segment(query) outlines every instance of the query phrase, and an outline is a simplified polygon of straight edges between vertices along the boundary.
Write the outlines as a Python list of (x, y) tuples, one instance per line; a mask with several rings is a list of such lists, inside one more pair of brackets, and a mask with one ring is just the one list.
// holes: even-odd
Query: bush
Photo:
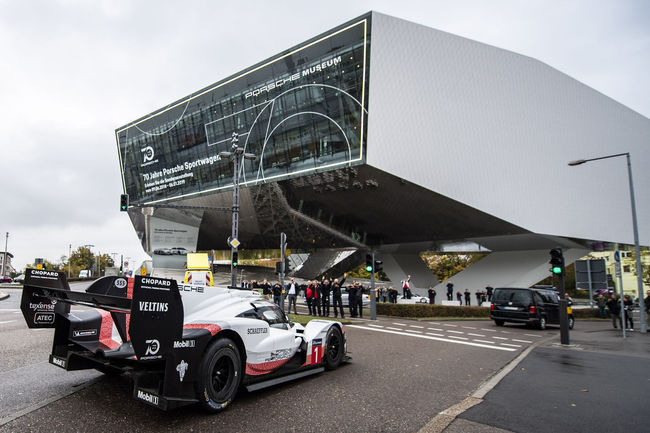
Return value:
[(405, 317), (451, 317), (484, 318), (489, 318), (490, 309), (488, 307), (468, 306), (447, 306), (432, 304), (404, 304), (382, 303), (377, 303), (377, 314), (388, 316)]

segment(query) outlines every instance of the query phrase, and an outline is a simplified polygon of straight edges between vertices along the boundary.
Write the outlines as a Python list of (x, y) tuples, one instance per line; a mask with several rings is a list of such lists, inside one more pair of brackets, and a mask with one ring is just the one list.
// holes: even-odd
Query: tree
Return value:
[(443, 281), (462, 271), (486, 256), (489, 253), (467, 253), (447, 254), (427, 252), (420, 254), (422, 258), (433, 272), (439, 282)]

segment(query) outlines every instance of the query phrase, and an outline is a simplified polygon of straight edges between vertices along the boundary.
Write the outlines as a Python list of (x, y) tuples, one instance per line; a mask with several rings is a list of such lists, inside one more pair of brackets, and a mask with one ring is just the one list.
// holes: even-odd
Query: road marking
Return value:
[(508, 334), (512, 332), (506, 331), (499, 331), (503, 333), (508, 333)]
[(456, 340), (425, 335), (419, 335), (411, 333), (402, 332), (398, 332), (386, 329), (378, 329), (370, 327), (355, 325), (346, 325), (346, 328), (354, 328), (373, 331), (413, 337), (445, 342), (450, 343), (466, 345), (477, 347), (487, 348), (495, 350), (511, 351), (515, 351), (516, 349), (498, 346), (491, 346), (484, 344), (477, 343), (466, 341), (460, 341)]
[(544, 336), (532, 334), (522, 334), (524, 335), (534, 337), (541, 338)]
[(9, 321), (0, 321), (0, 324), (4, 324), (9, 323), (16, 322), (16, 320), (11, 320)]
[(463, 340), (468, 340), (468, 338), (456, 336), (449, 336), (449, 338), (453, 338)]
[(444, 337), (444, 335), (443, 334), (431, 333), (427, 333), (425, 334), (430, 335), (438, 337)]
[(379, 325), (372, 324), (368, 324), (368, 326), (370, 326), (378, 328), (383, 328), (383, 326)]
[(493, 338), (501, 340), (508, 340), (508, 338), (495, 336)]
[[(402, 329), (398, 328), (390, 327), (386, 327), (386, 329), (394, 330), (398, 331), (402, 331)], [(350, 326), (352, 325), (347, 325)]]
[(437, 328), (428, 328), (426, 329), (437, 331), (443, 331), (443, 329)]
[(495, 342), (486, 340), (473, 339), (473, 341), (484, 343), (493, 344), (495, 344)]
[(20, 310), (18, 309), (0, 309), (0, 312), (18, 312), (19, 314)]
[(520, 345), (511, 344), (505, 343), (501, 343), (501, 345), (505, 346), (518, 347), (523, 347)]
[(425, 328), (423, 326), (411, 325), (408, 326), (421, 329)]
[(443, 326), (458, 327), (458, 325), (448, 324), (443, 324)]
[(447, 332), (460, 334), (464, 334), (464, 332), (460, 331), (448, 330)]
[(394, 322), (392, 324), (400, 326), (407, 326), (406, 324)]
[(485, 335), (481, 334), (471, 333), (466, 334), (468, 335), (481, 337), (485, 337)]
[(466, 326), (463, 326), (463, 328), (468, 329), (476, 329), (478, 328)]
[(528, 344), (532, 343), (532, 341), (522, 340), (516, 339), (512, 339), (512, 341), (517, 342), (526, 343), (530, 343)]
[(423, 331), (412, 330), (409, 329), (405, 331), (408, 332), (417, 333), (421, 334), (422, 332)]
[(497, 332), (496, 330), (490, 329), (486, 329), (482, 328), (479, 330), (484, 331), (493, 332)]

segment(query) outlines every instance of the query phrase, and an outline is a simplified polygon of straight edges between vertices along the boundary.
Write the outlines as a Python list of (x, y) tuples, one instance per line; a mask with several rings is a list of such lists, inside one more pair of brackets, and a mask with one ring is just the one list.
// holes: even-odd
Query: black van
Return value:
[[(559, 325), (559, 304), (558, 306), (559, 295), (555, 290), (536, 288), (496, 288), (493, 294), (490, 316), (497, 326), (503, 326), (505, 322), (522, 323), (529, 325), (533, 325), (540, 329), (546, 329), (547, 324), (555, 324)], [(569, 307), (568, 310), (568, 319), (569, 329), (572, 329), (574, 325), (574, 319)]]

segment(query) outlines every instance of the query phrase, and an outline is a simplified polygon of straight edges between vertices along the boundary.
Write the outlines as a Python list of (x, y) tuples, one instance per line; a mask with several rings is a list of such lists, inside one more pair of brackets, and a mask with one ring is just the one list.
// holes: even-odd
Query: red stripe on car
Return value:
[(267, 374), (272, 372), (276, 370), (289, 361), (290, 358), (281, 360), (273, 361), (257, 364), (253, 364), (247, 363), (245, 373), (248, 375), (254, 375), (252, 376)]
[(220, 326), (219, 326), (215, 324), (187, 324), (183, 326), (183, 329), (204, 329), (209, 331), (213, 336), (220, 332), (221, 330)]
[(113, 320), (110, 313), (108, 311), (100, 310), (96, 310), (100, 313), (101, 317), (101, 322), (99, 340), (100, 343), (111, 349), (115, 349), (119, 347), (120, 343), (112, 339), (113, 329)]

